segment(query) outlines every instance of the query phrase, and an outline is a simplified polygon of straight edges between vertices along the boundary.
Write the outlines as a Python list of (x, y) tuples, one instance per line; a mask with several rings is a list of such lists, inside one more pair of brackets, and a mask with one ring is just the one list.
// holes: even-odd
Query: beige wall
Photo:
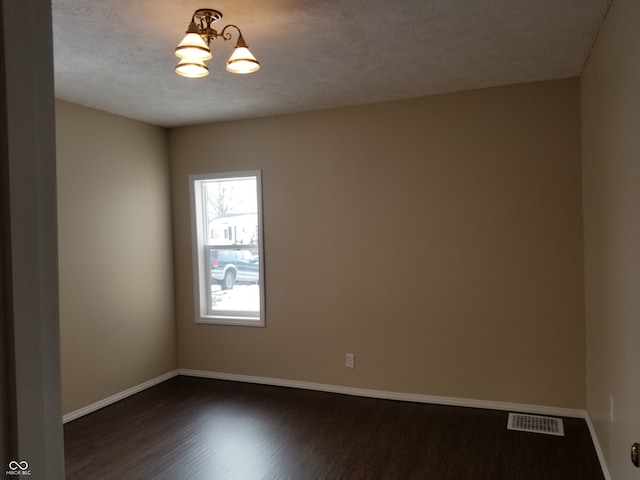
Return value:
[[(585, 407), (585, 372), (579, 81), (572, 79), (466, 92), (366, 106), (184, 128), (169, 131), (173, 201), (178, 349), (180, 368), (272, 377), (372, 389), (579, 408)], [(188, 174), (263, 169), (267, 325), (266, 329), (194, 324)], [(345, 352), (356, 353), (356, 369), (344, 367)]]
[(161, 375), (176, 368), (169, 174), (166, 133), (164, 129), (62, 102), (56, 102), (60, 304), (63, 412), (68, 413)]
[[(584, 180), (586, 308), (587, 332), (587, 405), (614, 479), (640, 478), (640, 471), (629, 462), (629, 450), (632, 443), (640, 441), (640, 142), (639, 128), (640, 124), (640, 3), (636, 0), (614, 0), (583, 74), (582, 89)], [(609, 413), (610, 396), (614, 401), (614, 420), (612, 424)]]

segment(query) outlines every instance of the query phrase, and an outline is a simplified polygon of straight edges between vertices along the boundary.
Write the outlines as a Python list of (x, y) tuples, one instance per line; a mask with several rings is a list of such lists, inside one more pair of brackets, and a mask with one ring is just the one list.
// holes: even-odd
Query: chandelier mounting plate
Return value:
[(194, 18), (200, 21), (205, 20), (208, 24), (216, 22), (220, 20), (223, 16), (221, 12), (213, 9), (197, 9), (194, 14)]

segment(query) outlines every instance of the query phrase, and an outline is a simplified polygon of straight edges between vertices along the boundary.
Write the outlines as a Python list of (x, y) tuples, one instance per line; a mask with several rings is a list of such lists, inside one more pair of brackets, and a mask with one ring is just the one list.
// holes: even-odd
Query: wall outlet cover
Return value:
[(346, 367), (349, 368), (354, 368), (355, 366), (355, 354), (349, 353), (347, 353), (346, 356)]

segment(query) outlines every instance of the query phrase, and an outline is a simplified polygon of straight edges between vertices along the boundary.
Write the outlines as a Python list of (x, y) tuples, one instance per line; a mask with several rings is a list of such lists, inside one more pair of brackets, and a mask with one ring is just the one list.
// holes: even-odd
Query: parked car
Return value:
[(212, 284), (219, 284), (223, 290), (232, 289), (236, 283), (253, 283), (255, 284), (259, 282), (259, 258), (250, 251), (245, 249), (212, 249), (210, 252), (211, 278)]

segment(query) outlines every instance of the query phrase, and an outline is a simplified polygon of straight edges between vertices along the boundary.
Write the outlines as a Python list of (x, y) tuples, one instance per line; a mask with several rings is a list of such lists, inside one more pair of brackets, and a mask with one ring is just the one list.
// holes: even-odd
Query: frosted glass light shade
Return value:
[(212, 58), (211, 52), (206, 43), (200, 34), (191, 32), (188, 32), (183, 39), (175, 49), (175, 55), (180, 58), (207, 60)]
[(232, 73), (243, 74), (252, 73), (260, 69), (260, 64), (247, 48), (243, 46), (236, 46), (231, 56), (227, 62), (226, 70)]
[(202, 60), (194, 59), (181, 59), (177, 66), (175, 68), (176, 73), (182, 76), (189, 78), (200, 78), (208, 75), (209, 73), (208, 67), (206, 66)]

